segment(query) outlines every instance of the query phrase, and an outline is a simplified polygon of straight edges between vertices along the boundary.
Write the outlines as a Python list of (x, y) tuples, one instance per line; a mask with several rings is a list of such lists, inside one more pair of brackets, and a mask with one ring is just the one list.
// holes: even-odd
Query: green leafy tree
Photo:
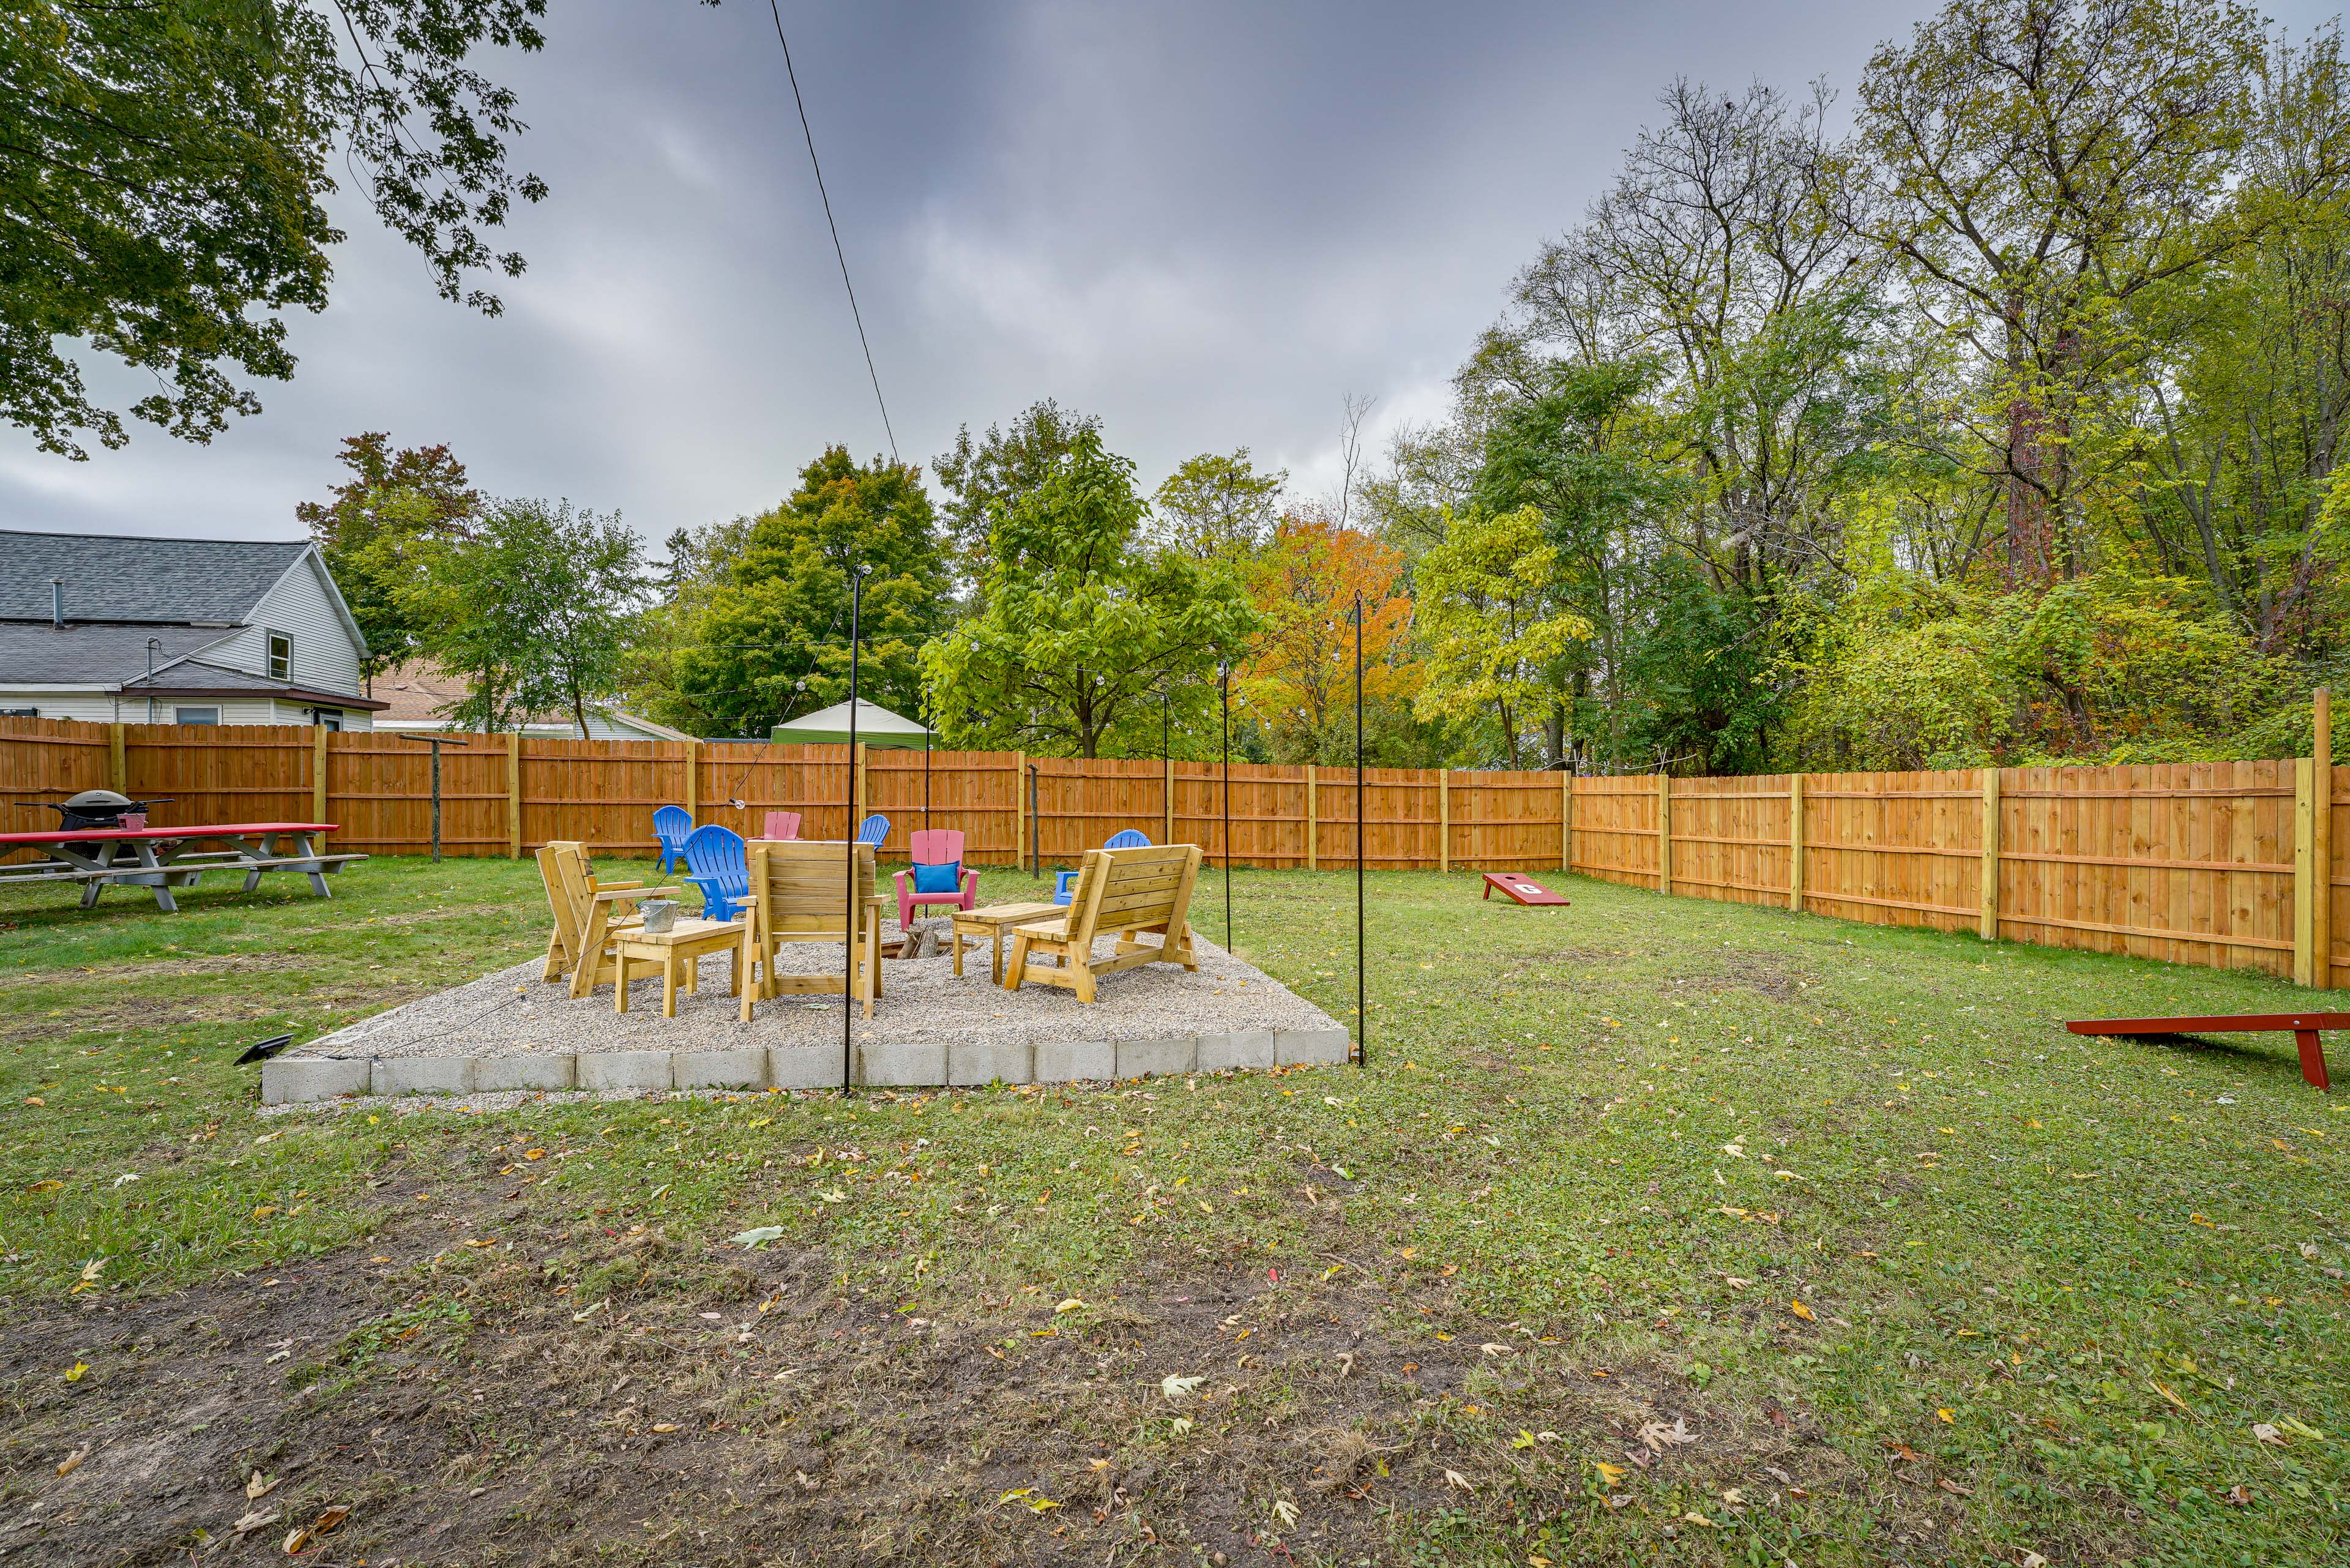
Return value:
[(43, 450), (82, 459), (84, 432), (112, 448), (128, 440), (120, 412), (94, 401), (77, 354), (109, 355), (156, 384), (128, 410), (184, 439), (204, 441), (259, 402), (231, 373), (280, 380), (294, 372), (284, 313), (324, 308), (331, 270), (327, 247), (341, 238), (321, 203), (340, 161), (364, 189), (379, 220), (423, 254), (442, 296), (495, 315), (497, 296), (468, 281), (484, 270), (520, 275), (522, 256), (494, 254), (484, 234), (504, 223), (514, 199), (540, 200), (545, 184), (505, 165), (505, 139), (520, 130), (515, 97), (469, 63), (483, 47), (538, 49), (545, 0), (231, 0), (122, 5), (109, 0), (18, 0), (0, 18), (0, 416), (31, 431)]
[(1506, 767), (1520, 767), (1528, 722), (1559, 702), (1572, 659), (1593, 630), (1587, 618), (1559, 603), (1560, 551), (1547, 540), (1542, 513), (1530, 504), (1499, 514), (1475, 513), (1453, 520), (1445, 541), (1421, 556), (1417, 576), (1419, 618), (1426, 646), (1425, 682), (1415, 703), (1420, 716), (1464, 722), (1490, 713)]
[(400, 591), (402, 607), (423, 630), (422, 651), (444, 670), (465, 679), (469, 695), (445, 716), (465, 728), (485, 731), (511, 729), (537, 712), (566, 711), (585, 733), (590, 710), (619, 692), (644, 589), (639, 542), (618, 517), (535, 500), (514, 500), (494, 505), (468, 539), (428, 539), (416, 551), (418, 573)]
[(1147, 507), (1134, 487), (1132, 462), (1104, 451), (1097, 430), (1086, 428), (1041, 483), (1007, 501), (993, 502), (982, 610), (923, 649), (922, 667), (932, 709), (951, 742), (1091, 757), (1126, 751), (1149, 754), (1158, 747), (1163, 707), (1178, 728), (1202, 722), (1212, 706), (1218, 666), (1234, 661), (1258, 626), (1247, 595), (1228, 564), (1146, 547), (1139, 533)]
[(989, 542), (997, 509), (1042, 486), (1087, 432), (1099, 433), (1099, 418), (1064, 410), (1049, 397), (1032, 405), (1014, 420), (1008, 431), (992, 423), (984, 436), (974, 441), (968, 425), (961, 426), (953, 449), (932, 460), (932, 471), (947, 494), (940, 511), (957, 575), (976, 589), (989, 569)]
[(466, 539), (485, 504), (484, 495), (471, 485), (464, 467), (444, 444), (391, 451), (388, 433), (367, 432), (344, 439), (341, 461), (353, 476), (332, 490), (330, 501), (299, 503), (296, 515), (307, 526), (369, 645), (363, 672), (371, 676), (411, 658), (421, 647), (424, 629), (402, 605), (401, 590), (420, 570), (419, 551), (428, 544)]
[(833, 446), (801, 471), (800, 483), (782, 505), (671, 545), (675, 637), (667, 680), (653, 702), (656, 711), (704, 732), (762, 735), (776, 723), (847, 699), (852, 568), (866, 571), (860, 614), (859, 696), (917, 718), (923, 700), (918, 650), (944, 626), (949, 612), (946, 576), (933, 510), (917, 469), (874, 460), (860, 467), (843, 446)]
[(1230, 454), (1203, 453), (1185, 461), (1160, 486), (1154, 496), (1156, 535), (1166, 545), (1202, 558), (1243, 559), (1265, 546), (1277, 522), (1279, 499), (1288, 478), (1285, 469), (1263, 473), (1255, 468), (1244, 445)]
[(1741, 591), (1718, 592), (1694, 563), (1685, 558), (1668, 558), (1650, 585), (1651, 619), (1627, 656), (1625, 740), (1630, 752), (1659, 758), (1673, 770), (1694, 775), (1760, 772), (1768, 766), (1773, 731), (1780, 717), (1783, 690), (1767, 622), (1752, 597)]

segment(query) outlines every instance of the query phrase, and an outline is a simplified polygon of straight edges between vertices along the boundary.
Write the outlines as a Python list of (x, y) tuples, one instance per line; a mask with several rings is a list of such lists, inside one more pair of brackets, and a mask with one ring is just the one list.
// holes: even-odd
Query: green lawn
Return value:
[[(256, 1114), (256, 1071), (227, 1064), (238, 1045), (286, 1028), (310, 1034), (539, 950), (544, 905), (530, 864), (374, 859), (343, 875), (334, 901), (196, 891), (172, 918), (118, 892), (87, 916), (54, 889), (0, 892), (1, 1374), (15, 1402), (0, 1518), (46, 1499), (50, 1561), (162, 1560), (187, 1547), (273, 1558), (313, 1503), (355, 1510), (320, 1551), (421, 1562), (708, 1562), (1964, 1563), (2318, 1563), (2345, 1558), (2347, 1108), (2300, 1083), (2287, 1036), (2188, 1046), (2070, 1037), (2065, 1016), (2285, 1010), (2298, 994), (2272, 979), (1867, 927), (1572, 881), (1565, 911), (1479, 901), (1473, 875), (1373, 877), (1370, 1068), (1152, 1082), (1104, 1090), (536, 1104), (512, 1114)], [(1353, 1004), (1351, 876), (1242, 873), (1233, 895), (1238, 950), (1340, 1018)], [(174, 1482), (97, 1503), (140, 1441), (194, 1452)], [(254, 1466), (291, 1478), (257, 1504), (223, 1490)], [(1222, 939), (1222, 889), (1209, 877), (1200, 929)], [(232, 1521), (283, 1503), (284, 1520), (238, 1536)], [(753, 1225), (783, 1232), (755, 1251), (727, 1240)], [(991, 869), (991, 899), (1035, 886)]]

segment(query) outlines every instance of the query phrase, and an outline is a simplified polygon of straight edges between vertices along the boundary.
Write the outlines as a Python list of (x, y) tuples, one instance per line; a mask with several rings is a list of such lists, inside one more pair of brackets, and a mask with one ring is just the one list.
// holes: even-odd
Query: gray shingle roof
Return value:
[(228, 638), (231, 631), (159, 625), (68, 626), (62, 633), (52, 628), (45, 618), (38, 624), (0, 621), (0, 679), (12, 685), (114, 685), (135, 679), (143, 681), (148, 665), (147, 639), (151, 636), (161, 643), (155, 659), (157, 666)]
[(49, 621), (52, 613), (51, 579), (64, 579), (68, 622), (239, 624), (309, 545), (305, 542), (214, 541), (0, 531), (0, 621)]

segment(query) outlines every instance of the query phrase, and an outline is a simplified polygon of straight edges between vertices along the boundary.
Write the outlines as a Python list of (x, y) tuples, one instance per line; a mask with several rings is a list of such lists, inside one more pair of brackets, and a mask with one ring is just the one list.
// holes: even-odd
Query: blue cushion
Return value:
[(914, 865), (913, 869), (913, 889), (916, 893), (931, 894), (960, 894), (962, 880), (962, 865), (958, 862), (941, 865)]

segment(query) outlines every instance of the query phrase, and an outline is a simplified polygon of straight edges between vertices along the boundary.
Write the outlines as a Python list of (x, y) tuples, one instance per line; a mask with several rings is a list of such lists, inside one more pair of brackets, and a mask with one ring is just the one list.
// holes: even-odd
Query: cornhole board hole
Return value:
[(1484, 873), (1482, 898), (1488, 898), (1497, 888), (1508, 898), (1520, 905), (1537, 906), (1567, 906), (1570, 900), (1548, 890), (1522, 874), (1504, 872)]

